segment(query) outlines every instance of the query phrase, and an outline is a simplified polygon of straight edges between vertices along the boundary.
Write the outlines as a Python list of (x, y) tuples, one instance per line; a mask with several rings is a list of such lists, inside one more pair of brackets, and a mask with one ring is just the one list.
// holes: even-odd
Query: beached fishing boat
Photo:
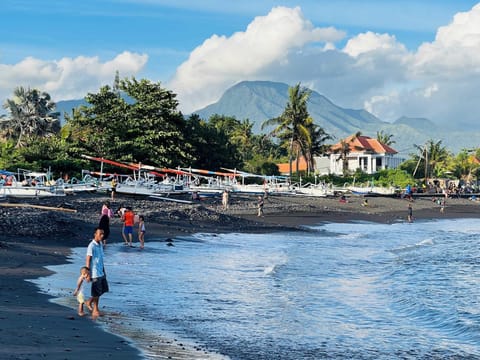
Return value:
[(23, 178), (20, 182), (18, 175), (12, 172), (1, 170), (0, 173), (1, 180), (0, 181), (0, 197), (10, 198), (8, 197), (17, 198), (36, 198), (58, 196), (65, 196), (63, 192), (58, 190), (55, 186), (46, 181), (48, 174), (42, 173), (24, 171), (22, 174)]
[(309, 183), (297, 188), (295, 188), (295, 192), (297, 195), (317, 197), (321, 197), (334, 196), (335, 194), (335, 190), (331, 185), (327, 184), (315, 184)]
[(383, 196), (388, 196), (395, 195), (398, 191), (397, 187), (392, 186), (388, 187), (374, 186), (367, 186), (363, 187), (359, 186), (348, 186), (347, 188), (349, 192), (350, 192), (355, 195), (368, 195), (372, 196), (376, 195)]
[[(106, 164), (115, 166), (132, 172), (129, 174), (110, 174), (108, 179), (115, 178), (117, 181), (116, 192), (120, 194), (143, 196), (162, 196), (174, 194), (182, 194), (188, 191), (185, 186), (181, 177), (186, 173), (180, 170), (154, 167), (150, 165), (146, 165), (138, 163), (125, 163), (103, 158), (98, 158), (86, 155), (82, 155), (84, 158), (102, 163), (100, 173), (103, 174), (103, 165)], [(104, 182), (107, 178), (101, 178), (98, 180)]]
[[(241, 171), (234, 169), (230, 169), (222, 168), (233, 173), (240, 177), (240, 184), (237, 179), (231, 186), (233, 192), (240, 193), (253, 194), (286, 195), (294, 195), (295, 191), (291, 185), (287, 176), (272, 176), (257, 174)], [(248, 178), (257, 179), (254, 181), (261, 181), (261, 184), (256, 183), (250, 184), (245, 183)]]

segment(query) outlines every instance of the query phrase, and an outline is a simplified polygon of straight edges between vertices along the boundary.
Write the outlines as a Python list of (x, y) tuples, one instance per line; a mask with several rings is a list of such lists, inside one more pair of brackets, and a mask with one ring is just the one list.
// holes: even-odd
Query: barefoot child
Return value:
[(146, 231), (145, 226), (144, 217), (145, 216), (141, 215), (139, 217), (138, 237), (140, 244), (140, 248), (143, 249), (144, 247), (144, 236)]
[(80, 316), (84, 316), (85, 314), (83, 310), (83, 304), (85, 303), (90, 310), (91, 304), (90, 306), (89, 301), (85, 301), (85, 286), (86, 282), (90, 282), (90, 273), (88, 268), (86, 267), (82, 267), (80, 271), (80, 275), (77, 281), (77, 286), (73, 294), (73, 295), (77, 297), (78, 303), (78, 315)]

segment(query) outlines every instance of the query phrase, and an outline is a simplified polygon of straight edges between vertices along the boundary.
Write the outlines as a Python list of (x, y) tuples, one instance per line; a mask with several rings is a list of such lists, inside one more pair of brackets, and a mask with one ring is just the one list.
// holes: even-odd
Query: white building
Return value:
[(344, 162), (342, 153), (346, 153), (347, 171), (352, 173), (359, 169), (365, 173), (372, 174), (380, 170), (397, 168), (405, 160), (397, 156), (398, 152), (389, 146), (381, 143), (376, 139), (365, 136), (357, 136), (353, 135), (330, 147), (329, 156), (315, 158), (315, 165), (317, 173), (321, 175), (331, 174), (342, 175), (343, 171)]

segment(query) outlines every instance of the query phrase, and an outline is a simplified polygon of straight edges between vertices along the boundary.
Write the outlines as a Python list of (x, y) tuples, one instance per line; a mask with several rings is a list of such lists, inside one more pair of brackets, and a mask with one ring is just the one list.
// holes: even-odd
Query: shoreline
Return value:
[[(68, 256), (73, 247), (86, 247), (97, 222), (102, 203), (109, 197), (99, 194), (86, 194), (63, 198), (35, 200), (20, 200), (21, 204), (40, 204), (55, 207), (69, 207), (77, 212), (70, 212), (42, 210), (32, 208), (0, 207), (1, 226), (0, 253), (2, 275), (0, 302), (0, 316), (3, 325), (0, 331), (0, 357), (7, 359), (27, 358), (32, 359), (78, 359), (100, 353), (115, 359), (140, 359), (142, 354), (123, 338), (105, 331), (102, 326), (88, 317), (80, 318), (75, 310), (53, 303), (50, 296), (40, 293), (35, 284), (24, 280), (48, 276), (51, 272), (44, 267), (68, 262)], [(361, 207), (362, 197), (350, 197), (348, 203), (342, 205), (336, 198), (310, 198), (270, 196), (265, 200), (265, 218), (256, 217), (255, 199), (243, 196), (233, 196), (229, 210), (222, 212), (219, 198), (192, 205), (181, 205), (150, 200), (121, 197), (112, 202), (112, 208), (127, 203), (138, 213), (146, 214), (147, 237), (166, 238), (198, 233), (305, 231), (305, 226), (318, 225), (327, 222), (367, 221), (381, 223), (406, 222), (408, 201), (395, 198), (369, 198), (369, 207)], [(440, 207), (426, 197), (413, 201), (413, 213), (415, 220), (425, 220), (467, 218), (480, 218), (479, 203), (463, 199), (449, 199), (444, 213), (440, 213)], [(117, 217), (112, 221), (110, 242), (121, 242), (121, 223)], [(72, 278), (72, 292), (76, 280)]]

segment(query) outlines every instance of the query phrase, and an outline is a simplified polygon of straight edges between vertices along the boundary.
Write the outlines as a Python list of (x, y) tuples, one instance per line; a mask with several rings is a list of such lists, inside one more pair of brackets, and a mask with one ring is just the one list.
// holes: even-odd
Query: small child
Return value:
[(83, 310), (83, 304), (85, 303), (89, 310), (91, 309), (91, 305), (90, 305), (89, 301), (85, 301), (85, 284), (86, 282), (90, 282), (90, 272), (88, 268), (84, 266), (85, 267), (82, 267), (80, 271), (80, 275), (77, 281), (77, 286), (74, 292), (73, 291), (73, 296), (77, 296), (78, 306), (78, 315), (80, 316), (84, 316), (85, 314)]
[(144, 216), (142, 215), (139, 216), (138, 238), (140, 243), (140, 248), (143, 249), (144, 247), (144, 236), (146, 231), (145, 227)]

